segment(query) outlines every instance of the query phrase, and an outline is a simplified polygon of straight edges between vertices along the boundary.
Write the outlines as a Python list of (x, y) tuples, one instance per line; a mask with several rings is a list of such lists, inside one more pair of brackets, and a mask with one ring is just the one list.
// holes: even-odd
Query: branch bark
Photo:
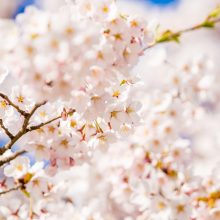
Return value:
[(11, 139), (15, 138), (14, 137), (14, 135), (7, 129), (9, 128), (6, 128), (4, 124), (2, 119), (0, 119), (0, 126), (4, 131), (7, 136)]
[(7, 163), (8, 163), (16, 158), (21, 155), (27, 152), (24, 150), (20, 150), (22, 151), (18, 151), (14, 153), (14, 154), (10, 156), (0, 160), (0, 167)]
[(14, 144), (23, 136), (27, 133), (41, 128), (42, 127), (57, 120), (61, 118), (61, 116), (59, 116), (57, 117), (52, 119), (44, 123), (38, 124), (40, 125), (32, 126), (29, 128), (28, 128), (25, 126), (15, 135), (13, 139), (1, 148), (0, 149), (0, 155), (4, 154), (7, 150), (11, 149)]
[(1, 97), (5, 100), (6, 100), (8, 104), (15, 108), (22, 116), (26, 117), (28, 114), (28, 113), (23, 110), (18, 106), (10, 100), (8, 96), (2, 93), (0, 93), (0, 97)]
[(4, 191), (0, 192), (0, 196), (11, 192), (14, 191), (15, 191), (22, 188), (24, 186), (21, 184), (19, 185)]
[[(31, 118), (36, 111), (37, 109), (46, 104), (46, 101), (44, 101), (44, 102), (36, 104), (30, 112), (31, 113), (26, 113), (26, 115), (24, 117), (24, 122), (22, 126), (20, 131), (14, 136), (12, 137), (11, 135), (11, 140), (1, 148), (0, 149), (0, 155), (4, 154), (7, 150), (11, 149), (14, 144), (23, 136), (29, 132), (39, 129), (42, 127), (55, 121), (62, 118), (62, 113), (61, 115), (51, 119), (43, 123), (41, 123), (37, 125), (32, 126), (28, 128), (29, 123)], [(68, 112), (65, 113), (68, 115), (73, 114), (75, 111), (75, 109), (72, 109)], [(8, 133), (9, 133), (8, 129), (7, 132)]]
[(31, 111), (29, 114), (28, 112), (28, 114), (25, 118), (22, 128), (22, 130), (26, 131), (24, 130), (26, 130), (28, 125), (31, 118), (38, 108), (39, 108), (47, 103), (47, 101), (43, 101), (43, 102), (36, 104), (35, 105)]

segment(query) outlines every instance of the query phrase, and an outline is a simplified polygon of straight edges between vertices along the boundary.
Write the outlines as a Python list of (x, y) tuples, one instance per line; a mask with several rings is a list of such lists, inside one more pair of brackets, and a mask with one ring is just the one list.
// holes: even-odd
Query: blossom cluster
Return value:
[[(31, 7), (23, 14), (18, 16), (13, 27), (16, 31), (13, 48), (7, 49), (3, 57), (5, 64), (10, 67), (11, 74), (22, 86), (15, 91), (8, 92), (23, 109), (31, 108), (30, 100), (37, 102), (47, 99), (48, 103), (37, 111), (32, 123), (40, 123), (53, 117), (65, 108), (75, 109), (75, 113), (63, 121), (49, 125), (31, 134), (24, 147), (33, 151), (36, 158), (50, 160), (55, 167), (59, 164), (65, 166), (88, 158), (92, 150), (98, 146), (104, 150), (108, 144), (121, 137), (126, 136), (139, 121), (138, 112), (142, 106), (131, 98), (131, 93), (137, 82), (137, 77), (131, 71), (137, 62), (140, 56), (149, 36), (147, 25), (145, 21), (139, 18), (120, 14), (117, 10), (114, 1), (93, 1), (80, 1), (73, 5), (64, 6), (56, 13), (44, 11)], [(9, 113), (4, 110), (3, 118)]]
[[(151, 43), (155, 34), (150, 23), (141, 18), (120, 13), (114, 0), (77, 0), (73, 3), (69, 1), (56, 11), (41, 10), (33, 7), (27, 8), (24, 14), (18, 15), (15, 21), (1, 20), (3, 32), (1, 39), (4, 45), (0, 45), (0, 133), (3, 138), (8, 137), (8, 142), (0, 148), (0, 219), (15, 220), (37, 219), (42, 220), (70, 219), (93, 220), (218, 220), (220, 216), (220, 190), (218, 168), (209, 175), (201, 176), (196, 173), (195, 164), (199, 158), (196, 147), (203, 139), (203, 134), (207, 129), (206, 123), (211, 117), (215, 126), (219, 118), (219, 99), (220, 95), (218, 69), (214, 59), (208, 54), (194, 58), (182, 59), (181, 62), (168, 61), (169, 50), (166, 57), (163, 46), (156, 52), (159, 61), (154, 63), (157, 67), (151, 83), (149, 75), (138, 74), (135, 68)], [(217, 135), (212, 135), (217, 146), (219, 140)], [(146, 62), (144, 69), (152, 67)]]

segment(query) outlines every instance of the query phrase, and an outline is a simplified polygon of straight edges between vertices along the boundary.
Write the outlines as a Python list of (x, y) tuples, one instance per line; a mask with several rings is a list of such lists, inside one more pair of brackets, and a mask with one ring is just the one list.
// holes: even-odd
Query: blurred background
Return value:
[[(24, 12), (26, 7), (33, 5), (37, 6), (37, 7), (46, 9), (53, 10), (57, 9), (59, 6), (63, 4), (65, 0), (0, 0), (0, 18), (13, 19), (15, 19), (17, 15)], [(140, 7), (140, 5), (144, 4), (146, 6), (158, 8), (162, 9), (162, 8), (174, 6), (178, 4), (180, 0), (128, 0), (124, 1), (120, 0), (118, 1), (122, 2), (123, 7), (125, 5), (133, 7), (133, 4), (136, 4), (137, 8), (135, 10)], [(5, 138), (0, 136), (0, 147), (2, 146), (7, 142)]]
[[(39, 7), (45, 7), (56, 8), (57, 6), (58, 5), (63, 3), (65, 1), (63, 0), (0, 0), (0, 16), (6, 18), (15, 18), (17, 14), (21, 13), (26, 9), (24, 8), (30, 5), (36, 5)], [(177, 4), (180, 0), (127, 0), (128, 3), (132, 1), (137, 4), (145, 4), (156, 7), (162, 7), (160, 8), (167, 7)]]
[[(141, 77), (146, 83), (146, 88), (150, 90), (150, 85), (158, 85), (154, 87), (160, 88), (159, 79), (164, 76), (165, 72), (162, 63), (158, 65), (158, 61), (162, 60), (165, 55), (168, 62), (177, 67), (183, 63), (186, 63), (194, 57), (208, 57), (214, 64), (219, 64), (220, 38), (220, 28), (218, 28), (214, 31), (207, 30), (202, 30), (184, 35), (181, 39), (181, 44), (170, 44), (157, 48), (153, 50), (149, 50), (141, 60), (135, 71), (139, 73)], [(148, 0), (117, 0), (119, 6), (121, 11), (130, 14), (137, 14), (156, 24), (160, 24), (160, 28), (163, 30), (170, 29), (174, 31), (190, 27), (203, 21), (206, 17), (220, 2), (220, 0)], [(213, 131), (212, 137), (206, 129), (216, 126), (216, 119), (212, 114), (208, 114), (206, 122), (200, 121), (197, 126), (202, 138), (197, 138), (198, 141), (193, 143), (193, 147), (195, 154), (200, 156), (196, 161), (199, 173), (206, 174), (212, 169), (219, 160), (220, 140), (219, 129), (220, 131), (220, 123)], [(30, 5), (35, 5), (40, 8), (51, 11), (55, 10), (64, 4), (65, 0), (0, 0), (0, 17), (2, 18), (15, 19), (18, 14), (23, 13), (26, 7)], [(219, 71), (218, 65), (213, 71), (213, 74)], [(206, 161), (206, 167), (202, 166)], [(0, 136), (0, 147), (1, 145), (1, 138)], [(201, 124), (205, 122), (205, 126)], [(3, 46), (5, 44), (0, 42)], [(218, 143), (216, 145), (216, 139)]]

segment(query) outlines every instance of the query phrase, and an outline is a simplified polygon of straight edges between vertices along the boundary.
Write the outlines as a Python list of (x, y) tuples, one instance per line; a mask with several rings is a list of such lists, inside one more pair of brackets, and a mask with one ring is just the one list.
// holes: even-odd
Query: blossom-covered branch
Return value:
[[(8, 136), (10, 137), (10, 141), (1, 148), (0, 149), (0, 155), (4, 154), (7, 150), (11, 149), (12, 146), (23, 136), (29, 132), (39, 129), (44, 126), (49, 124), (61, 118), (62, 118), (62, 113), (61, 115), (47, 121), (34, 126), (28, 127), (31, 117), (33, 116), (37, 109), (46, 104), (46, 101), (36, 104), (35, 105), (32, 110), (28, 113), (24, 111), (12, 102), (7, 95), (0, 93), (0, 96), (5, 99), (8, 103), (8, 104), (17, 109), (16, 110), (23, 116), (24, 116), (24, 121), (22, 126), (20, 130), (16, 135), (11, 134), (11, 132), (4, 126), (2, 118), (0, 121), (0, 125)], [(70, 110), (72, 111), (67, 112), (67, 114), (71, 114), (74, 113), (75, 110)]]
[[(145, 59), (140, 53), (152, 38), (151, 22), (136, 16), (123, 15), (118, 11), (115, 0), (71, 0), (59, 10), (44, 10), (31, 7), (16, 18), (16, 22), (12, 21), (13, 32), (6, 23), (6, 32), (10, 35), (9, 46), (1, 50), (1, 64), (8, 66), (11, 79), (10, 88), (6, 88), (8, 78), (0, 77), (0, 83), (3, 82), (5, 93), (0, 95), (0, 129), (11, 139), (3, 148), (0, 162), (2, 177), (0, 181), (0, 197), (0, 218), (9, 219), (17, 219), (62, 220), (66, 219), (123, 220), (179, 220), (188, 219), (199, 220), (203, 219), (220, 220), (219, 168), (211, 176), (199, 177), (195, 168), (197, 161), (196, 147), (203, 148), (206, 144), (211, 152), (211, 146), (219, 146), (219, 111), (220, 107), (219, 72), (218, 63), (205, 52), (201, 58), (202, 47), (198, 50), (186, 51), (181, 54), (185, 47), (171, 50), (169, 61), (163, 62), (167, 58), (164, 49), (156, 50), (156, 55), (144, 62), (139, 76), (136, 66), (140, 58)], [(171, 41), (178, 41), (183, 33), (215, 26), (219, 21), (219, 8), (209, 14), (204, 23), (177, 32), (167, 31), (156, 37), (155, 44)], [(19, 150), (13, 153), (12, 146), (21, 138)], [(29, 155), (34, 155), (34, 163), (30, 160)], [(202, 46), (208, 46), (201, 39)], [(39, 103), (35, 100), (48, 100)], [(19, 196), (21, 191), (25, 196)]]
[(9, 128), (6, 128), (4, 124), (2, 119), (0, 119), (0, 126), (4, 131), (7, 136), (11, 139), (15, 138), (14, 137), (14, 135), (7, 129)]
[(0, 159), (0, 167), (7, 163), (8, 163), (16, 158), (21, 155), (27, 152), (24, 150), (20, 150), (22, 151), (18, 151), (14, 153), (10, 156), (3, 158), (5, 159)]
[(205, 28), (214, 28), (216, 24), (220, 22), (220, 7), (219, 7), (214, 10), (214, 11), (210, 13), (204, 21), (198, 24), (188, 28), (174, 32), (170, 30), (167, 30), (157, 35), (156, 36), (153, 42), (151, 44), (142, 50), (145, 51), (153, 47), (157, 45), (157, 44), (174, 41), (175, 42), (179, 43), (180, 42), (180, 38), (182, 34)]
[(29, 115), (28, 113), (23, 110), (17, 105), (10, 100), (8, 96), (2, 93), (0, 93), (0, 97), (1, 97), (6, 100), (8, 104), (16, 109), (21, 115), (25, 117)]

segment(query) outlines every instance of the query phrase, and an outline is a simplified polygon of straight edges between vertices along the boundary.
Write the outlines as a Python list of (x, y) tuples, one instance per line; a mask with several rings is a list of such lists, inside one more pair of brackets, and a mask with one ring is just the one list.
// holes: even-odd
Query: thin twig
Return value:
[[(50, 120), (48, 120), (48, 121), (35, 126), (31, 126), (31, 127), (25, 130), (28, 132), (33, 131), (41, 128), (42, 127), (55, 121), (62, 118), (62, 113), (61, 115), (54, 118)], [(67, 115), (73, 114), (75, 111), (75, 109), (71, 109), (68, 113), (67, 111)]]
[[(11, 148), (17, 141), (19, 139), (25, 134), (30, 131), (29, 130), (28, 128), (27, 130), (27, 127), (31, 118), (38, 108), (44, 105), (45, 103), (46, 105), (46, 101), (39, 103), (34, 106), (30, 113), (25, 113), (26, 115), (24, 116), (25, 118), (21, 129), (16, 135), (11, 138), (11, 141), (6, 144), (1, 148), (0, 149), (0, 155), (4, 154), (7, 150), (11, 149)], [(8, 134), (10, 133), (7, 129)], [(8, 98), (7, 95), (6, 97)], [(11, 102), (9, 99), (8, 100)], [(3, 95), (4, 97), (4, 94)], [(2, 95), (1, 96), (2, 98)]]
[(36, 104), (35, 105), (31, 111), (29, 114), (28, 112), (28, 114), (25, 118), (22, 128), (24, 130), (26, 130), (27, 127), (31, 118), (38, 108), (39, 108), (47, 103), (47, 101), (43, 101), (43, 102)]
[[(29, 123), (31, 118), (34, 114), (38, 108), (39, 108), (47, 103), (48, 102), (44, 101), (35, 105), (31, 111), (29, 113), (25, 112), (22, 110), (17, 106), (5, 95), (1, 93), (0, 92), (0, 97), (1, 97), (7, 101), (9, 105), (13, 106), (18, 112), (24, 116), (24, 121), (22, 126), (20, 130), (16, 135), (12, 135), (10, 131), (5, 127), (2, 120), (0, 122), (1, 127), (2, 127), (5, 132), (10, 138), (11, 140), (6, 144), (0, 148), (0, 155), (3, 155), (7, 150), (11, 149), (14, 144), (23, 136), (29, 132), (39, 129), (44, 126), (53, 122), (63, 117), (63, 113), (60, 115), (56, 117), (45, 122), (41, 123), (37, 125), (32, 126), (28, 128)], [(65, 112), (66, 116), (67, 116), (74, 113), (76, 109), (72, 109), (68, 111), (70, 112), (66, 112), (66, 109)]]
[(61, 118), (61, 116), (59, 116), (55, 118), (48, 121), (44, 123), (38, 124), (40, 125), (33, 126), (29, 128), (23, 129), (23, 128), (15, 135), (13, 139), (1, 148), (0, 149), (0, 155), (4, 154), (7, 150), (11, 149), (14, 144), (23, 136), (27, 133), (41, 128), (42, 127), (52, 122)]
[(11, 139), (15, 138), (14, 137), (14, 135), (7, 129), (9, 128), (6, 128), (4, 124), (2, 119), (0, 119), (0, 126), (4, 131), (7, 136)]
[(28, 113), (23, 110), (18, 106), (11, 101), (8, 96), (2, 93), (0, 93), (0, 97), (1, 97), (5, 100), (6, 100), (8, 104), (15, 108), (19, 113), (25, 117), (28, 116)]
[(27, 152), (24, 150), (20, 150), (22, 151), (18, 151), (16, 152), (12, 155), (1, 160), (0, 161), (0, 167), (7, 163), (8, 163), (16, 158), (21, 155)]
[(31, 126), (31, 127), (26, 129), (26, 133), (29, 132), (39, 129), (44, 126), (53, 122), (61, 118), (63, 116), (59, 115), (61, 116), (58, 116), (48, 121), (35, 126)]
[(25, 134), (25, 132), (21, 130), (21, 131), (18, 132), (11, 141), (10, 141), (2, 147), (0, 149), (0, 155), (4, 154), (7, 150), (11, 149), (11, 148), (17, 141), (19, 139)]
[[(190, 32), (204, 28), (206, 28), (208, 27), (205, 27), (204, 22), (206, 22), (206, 20), (201, 23), (191, 27), (181, 30), (180, 30), (176, 32), (172, 32), (169, 36), (169, 37), (167, 41), (163, 41), (159, 42), (156, 40), (152, 43), (143, 49), (143, 52), (159, 44), (164, 43), (169, 41), (169, 39), (173, 39), (175, 36), (179, 36), (185, 33)], [(207, 22), (213, 22), (211, 23), (216, 24), (220, 22), (220, 18), (216, 18), (218, 19), (211, 20)]]
[[(0, 149), (0, 155), (1, 155), (6, 151), (10, 149), (11, 149), (12, 146), (23, 136), (27, 133), (41, 128), (42, 127), (55, 121), (62, 118), (62, 115), (58, 116), (45, 122), (38, 125), (32, 126), (28, 128), (23, 129), (23, 125), (22, 128), (17, 134), (18, 135), (15, 135), (13, 139), (1, 148)], [(68, 115), (74, 113), (75, 111), (75, 109), (72, 110), (67, 113)]]
[(0, 196), (6, 194), (10, 192), (15, 191), (23, 187), (23, 185), (21, 184), (17, 186), (4, 191), (0, 192)]

